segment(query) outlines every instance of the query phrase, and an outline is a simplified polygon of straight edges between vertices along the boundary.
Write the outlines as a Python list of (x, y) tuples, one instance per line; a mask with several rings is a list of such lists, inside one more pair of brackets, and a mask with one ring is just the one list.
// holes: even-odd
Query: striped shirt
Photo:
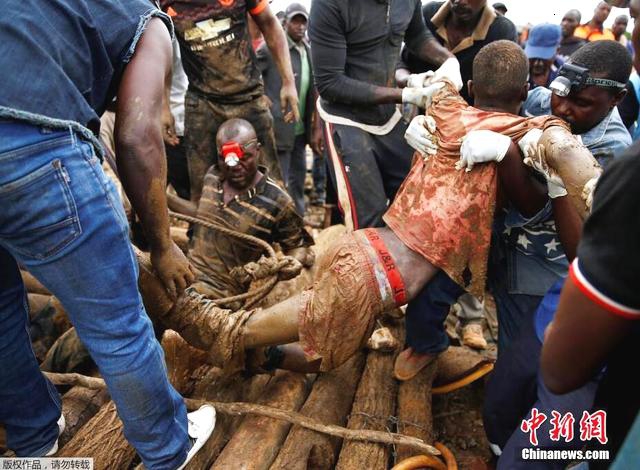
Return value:
[[(297, 214), (293, 201), (286, 191), (267, 175), (265, 168), (260, 168), (264, 175), (256, 185), (243, 194), (238, 195), (226, 205), (223, 199), (222, 181), (213, 166), (205, 176), (203, 190), (197, 213), (198, 217), (212, 221), (235, 231), (257, 237), (271, 244), (278, 243), (284, 253), (292, 249), (313, 245), (313, 241), (303, 225), (303, 219)], [(189, 259), (197, 271), (196, 288), (209, 296), (220, 298), (245, 292), (248, 287), (237, 282), (229, 275), (231, 269), (259, 259), (263, 252), (262, 248), (245, 241), (202, 226), (196, 226), (189, 251)]]

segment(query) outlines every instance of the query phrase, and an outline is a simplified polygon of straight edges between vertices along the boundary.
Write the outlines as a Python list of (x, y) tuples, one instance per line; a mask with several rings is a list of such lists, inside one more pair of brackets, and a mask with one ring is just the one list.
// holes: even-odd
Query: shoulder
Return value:
[(489, 29), (488, 36), (491, 40), (501, 40), (499, 39), (515, 40), (517, 31), (515, 26), (513, 22), (507, 18), (503, 16), (497, 16), (494, 20)]
[(548, 89), (543, 87), (537, 87), (529, 92), (526, 100), (523, 106), (524, 115), (528, 117), (546, 115), (551, 113), (551, 96), (552, 92)]

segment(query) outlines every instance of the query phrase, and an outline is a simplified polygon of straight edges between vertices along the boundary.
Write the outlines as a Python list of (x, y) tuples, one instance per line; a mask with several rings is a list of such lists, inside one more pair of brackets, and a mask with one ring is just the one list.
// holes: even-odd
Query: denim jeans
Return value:
[(6, 427), (8, 445), (20, 456), (40, 456), (52, 446), (57, 436), (56, 421), (60, 414), (60, 401), (56, 391), (40, 372), (31, 347), (27, 327), (28, 312), (24, 289), (16, 262), (21, 263), (61, 301), (85, 346), (98, 366), (124, 425), (124, 433), (149, 469), (174, 469), (185, 460), (188, 448), (186, 409), (181, 397), (168, 382), (162, 349), (156, 340), (137, 287), (137, 263), (128, 238), (128, 229), (122, 205), (112, 183), (105, 176), (92, 146), (80, 140), (71, 131), (48, 131), (28, 124), (0, 121), (0, 307), (0, 371), (0, 420)]
[(304, 133), (295, 137), (293, 147), (289, 150), (278, 150), (278, 159), (284, 180), (286, 183), (287, 189), (294, 202), (297, 212), (303, 217), (305, 212), (304, 191), (304, 186), (306, 174), (306, 138)]
[(450, 308), (465, 291), (453, 281), (444, 273), (444, 272), (440, 271), (408, 305), (406, 312), (406, 347), (412, 347), (415, 352), (422, 353), (438, 353), (444, 351), (449, 345), (449, 340), (444, 328), (444, 324)]
[(326, 162), (324, 152), (321, 154), (314, 153), (313, 158), (312, 174), (313, 180), (314, 192), (317, 198), (318, 202), (324, 203), (326, 199)]

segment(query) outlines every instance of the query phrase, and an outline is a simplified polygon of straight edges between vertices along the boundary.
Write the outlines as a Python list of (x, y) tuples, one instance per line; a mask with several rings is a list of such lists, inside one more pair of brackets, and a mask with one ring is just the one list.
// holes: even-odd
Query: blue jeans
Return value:
[(60, 400), (56, 391), (40, 372), (30, 344), (26, 297), (16, 261), (21, 263), (62, 302), (80, 338), (98, 366), (124, 425), (125, 436), (138, 452), (148, 469), (174, 469), (184, 461), (189, 448), (185, 407), (181, 397), (168, 382), (162, 349), (156, 340), (137, 287), (137, 263), (128, 238), (128, 228), (120, 200), (112, 183), (106, 178), (91, 145), (80, 140), (71, 132), (52, 132), (27, 124), (0, 121), (0, 336), (0, 371), (0, 420), (6, 427), (8, 445), (20, 456), (40, 456), (52, 446), (57, 436), (56, 421), (60, 415)]
[(406, 312), (406, 345), (419, 353), (438, 353), (444, 351), (449, 345), (449, 340), (444, 328), (444, 324), (450, 308), (465, 291), (448, 277), (442, 270), (438, 273), (408, 305)]
[(306, 138), (304, 133), (295, 137), (293, 148), (288, 151), (278, 150), (278, 159), (283, 176), (283, 179), (286, 183), (288, 191), (294, 202), (297, 212), (304, 217), (305, 208), (304, 197), (304, 186), (306, 174)]

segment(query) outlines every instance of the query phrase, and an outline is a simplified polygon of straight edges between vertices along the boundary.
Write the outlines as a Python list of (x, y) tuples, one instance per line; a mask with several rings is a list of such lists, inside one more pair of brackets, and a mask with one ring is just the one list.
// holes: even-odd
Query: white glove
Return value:
[(426, 109), (431, 102), (432, 96), (439, 90), (444, 87), (444, 83), (440, 82), (422, 88), (406, 87), (402, 90), (402, 103), (408, 103), (413, 104), (421, 108)]
[(423, 73), (417, 74), (410, 74), (407, 80), (406, 87), (413, 88), (422, 88), (429, 84), (429, 79), (436, 73), (432, 71), (428, 71)]
[(463, 85), (462, 78), (460, 72), (460, 65), (458, 61), (455, 57), (453, 57), (446, 60), (430, 79), (430, 83), (434, 83), (439, 80), (446, 79), (451, 82), (459, 92)]
[(593, 210), (592, 209), (593, 199), (593, 195), (599, 179), (599, 175), (594, 177), (587, 182), (584, 186), (581, 195), (589, 211)]
[(558, 197), (562, 197), (568, 194), (563, 182), (561, 178), (556, 175), (551, 175), (547, 180), (547, 184), (548, 194), (549, 198), (554, 199)]
[(538, 129), (532, 129), (526, 133), (518, 143), (520, 149), (525, 158), (532, 156), (538, 147), (538, 143), (542, 135), (542, 130)]
[(430, 116), (419, 115), (412, 119), (404, 135), (405, 138), (408, 144), (422, 155), (426, 159), (430, 155), (435, 155), (438, 148), (433, 135), (436, 129), (436, 124), (434, 119)]
[(509, 137), (503, 135), (489, 130), (475, 130), (469, 132), (462, 140), (462, 144), (460, 150), (460, 159), (455, 166), (457, 170), (465, 168), (467, 172), (471, 170), (476, 163), (482, 163), (494, 161), (499, 163), (504, 158), (512, 141)]

